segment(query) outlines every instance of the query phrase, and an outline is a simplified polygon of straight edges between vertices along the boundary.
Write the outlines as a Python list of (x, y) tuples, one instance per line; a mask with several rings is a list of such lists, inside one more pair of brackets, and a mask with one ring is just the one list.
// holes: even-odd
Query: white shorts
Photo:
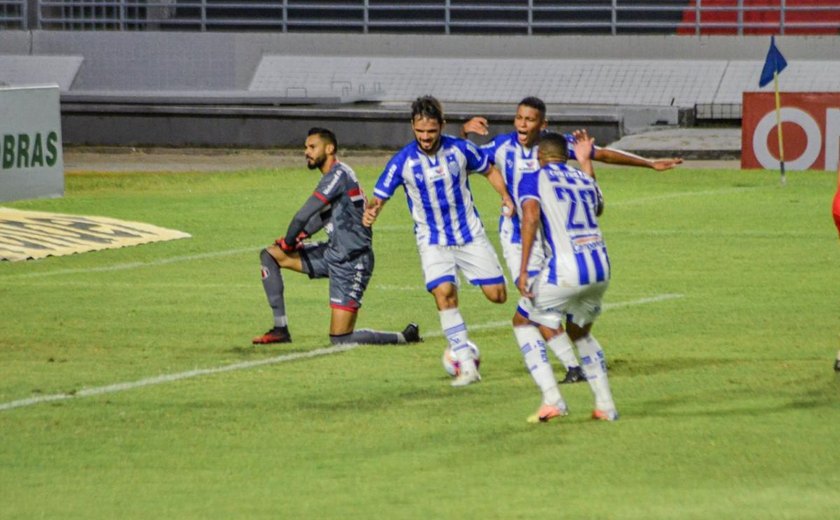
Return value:
[(601, 282), (585, 285), (556, 285), (547, 283), (544, 277), (540, 276), (534, 280), (531, 286), (531, 291), (536, 295), (532, 298), (521, 298), (518, 304), (518, 312), (532, 321), (550, 328), (557, 329), (567, 320), (581, 327), (594, 322), (601, 312), (603, 297), (609, 285), (609, 281)]
[(448, 246), (430, 245), (423, 243), (418, 244), (418, 249), (424, 274), (426, 287), (429, 292), (443, 283), (460, 284), (457, 274), (459, 270), (471, 284), (480, 286), (502, 284), (506, 283), (503, 272), (494, 248), (483, 233), (476, 236), (471, 243), (460, 246)]
[[(508, 242), (502, 239), (502, 248), (504, 257), (515, 285), (518, 281), (518, 278), (520, 273), (522, 249), (521, 243), (514, 243)], [(528, 273), (529, 279), (535, 277), (540, 273), (546, 258), (546, 256), (541, 246), (541, 242), (535, 242), (529, 261)]]
[[(513, 222), (508, 218), (503, 218), (500, 228), (500, 241), (504, 257), (511, 274), (514, 284), (517, 284), (518, 278), (520, 273), (522, 248), (521, 243), (513, 243), (513, 237), (515, 232)], [(547, 256), (543, 250), (541, 237), (538, 235), (535, 240), (531, 255), (529, 261), (528, 273), (530, 278), (537, 276), (541, 270)]]

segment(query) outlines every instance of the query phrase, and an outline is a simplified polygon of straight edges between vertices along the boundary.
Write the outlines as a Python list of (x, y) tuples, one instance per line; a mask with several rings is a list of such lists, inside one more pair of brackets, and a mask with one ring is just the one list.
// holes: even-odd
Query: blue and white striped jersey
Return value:
[(490, 163), (486, 154), (471, 142), (448, 135), (442, 135), (440, 148), (433, 157), (421, 152), (415, 140), (407, 145), (391, 159), (375, 185), (374, 193), (379, 199), (387, 200), (391, 198), (398, 187), (403, 186), (406, 194), (409, 210), (415, 223), (415, 233), (418, 241), (432, 245), (450, 246), (467, 244), (484, 232), (468, 183), (468, 172), (486, 173)]
[(536, 172), (540, 167), (537, 157), (538, 147), (528, 148), (521, 145), (517, 139), (517, 131), (497, 136), (487, 143), (480, 147), (490, 155), (490, 162), (498, 168), (502, 174), (511, 197), (517, 205), (517, 214), (510, 217), (500, 216), (499, 231), (502, 232), (507, 222), (513, 227), (506, 233), (501, 234), (504, 238), (514, 244), (520, 244), (521, 240), (519, 215), (520, 211), (517, 192), (519, 183), (524, 174)]
[(560, 279), (576, 281), (581, 286), (610, 279), (610, 265), (605, 243), (602, 236), (595, 213), (597, 198), (595, 181), (585, 173), (562, 163), (552, 163), (535, 173), (524, 175), (518, 188), (519, 204), (528, 199), (539, 201), (541, 212), (541, 226), (543, 240), (552, 257), (547, 260), (543, 273), (548, 283), (557, 284)]
[[(519, 205), (518, 186), (524, 174), (536, 172), (540, 167), (538, 160), (538, 144), (529, 149), (518, 143), (518, 135), (515, 131), (510, 133), (499, 135), (480, 147), (489, 154), (491, 164), (495, 165), (501, 172), (511, 197), (517, 205), (517, 214), (521, 208)], [(521, 239), (519, 214), (510, 217), (500, 216), (499, 228), (502, 232), (508, 220), (513, 227), (508, 232), (501, 235), (514, 244), (521, 244)], [(568, 144), (569, 159), (577, 160), (573, 149), (575, 140), (572, 134), (564, 134)], [(595, 152), (593, 147), (593, 158)]]

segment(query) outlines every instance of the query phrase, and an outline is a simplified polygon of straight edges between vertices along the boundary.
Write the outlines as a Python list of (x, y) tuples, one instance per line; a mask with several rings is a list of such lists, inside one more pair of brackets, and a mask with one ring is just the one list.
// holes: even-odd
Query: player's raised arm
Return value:
[(483, 136), (489, 135), (489, 124), (486, 118), (478, 116), (472, 118), (464, 123), (461, 127), (461, 137), (466, 139), (469, 133), (474, 133)]
[(573, 145), (573, 149), (581, 170), (582, 171), (592, 177), (595, 178), (594, 170), (591, 158), (594, 145), (594, 138), (585, 135), (577, 138)]

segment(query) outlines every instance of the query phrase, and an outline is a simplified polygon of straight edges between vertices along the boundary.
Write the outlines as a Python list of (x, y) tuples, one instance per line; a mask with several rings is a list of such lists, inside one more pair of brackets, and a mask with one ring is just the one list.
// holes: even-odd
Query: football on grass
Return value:
[[(460, 373), (460, 363), (455, 358), (449, 345), (447, 346), (442, 355), (442, 363), (445, 370), (451, 377), (457, 377)], [(477, 368), (480, 364), (480, 352), (477, 346), (472, 342), (468, 340), (468, 345), (472, 356), (475, 361)]]

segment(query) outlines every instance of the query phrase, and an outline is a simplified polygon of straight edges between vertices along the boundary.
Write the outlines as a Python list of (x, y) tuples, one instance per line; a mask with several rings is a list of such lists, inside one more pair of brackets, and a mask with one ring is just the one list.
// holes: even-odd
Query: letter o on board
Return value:
[[(796, 108), (782, 108), (780, 112), (781, 123), (788, 122), (796, 124), (802, 128), (806, 136), (806, 147), (802, 154), (794, 160), (785, 162), (788, 170), (805, 170), (811, 167), (818, 158), (821, 149), (822, 135), (818, 124), (808, 113)], [(769, 133), (776, 125), (775, 111), (770, 111), (758, 123), (753, 134), (753, 150), (758, 161), (765, 169), (775, 169), (778, 165), (778, 159), (772, 156), (767, 146), (767, 138)]]

